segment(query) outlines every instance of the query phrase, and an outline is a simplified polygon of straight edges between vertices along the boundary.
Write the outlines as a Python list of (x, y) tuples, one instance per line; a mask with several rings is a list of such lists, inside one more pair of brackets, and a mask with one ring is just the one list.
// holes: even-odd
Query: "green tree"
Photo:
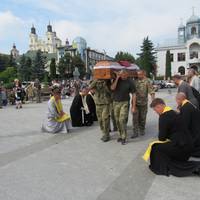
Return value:
[(5, 83), (9, 83), (13, 82), (13, 81), (17, 76), (17, 71), (15, 67), (7, 67), (4, 71), (0, 73), (0, 81), (3, 81)]
[(70, 54), (68, 53), (67, 53), (61, 58), (60, 59), (58, 66), (58, 71), (60, 75), (60, 78), (63, 79), (69, 76), (69, 75), (72, 71), (72, 65), (71, 61), (72, 63), (72, 58)]
[(50, 77), (52, 80), (56, 78), (56, 63), (55, 58), (53, 58), (51, 59), (50, 68)]
[(8, 66), (9, 68), (9, 55), (1, 54), (0, 55), (0, 72), (4, 71)]
[(131, 63), (135, 63), (135, 59), (133, 55), (127, 52), (125, 52), (119, 51), (121, 52), (117, 52), (117, 54), (115, 56), (115, 61), (119, 62), (120, 61), (129, 61)]
[(26, 74), (25, 79), (27, 80), (31, 80), (32, 72), (32, 62), (31, 58), (27, 57), (26, 60)]
[(165, 73), (165, 77), (166, 79), (171, 78), (171, 55), (169, 49), (166, 53), (166, 64)]
[(45, 72), (45, 70), (46, 59), (43, 54), (39, 49), (36, 54), (34, 61), (33, 59), (32, 72), (32, 77), (33, 79), (38, 78), (41, 82), (44, 78)]
[(138, 61), (137, 59), (137, 65), (138, 63), (140, 67), (146, 71), (148, 77), (150, 77), (150, 74), (156, 75), (156, 60), (154, 48), (153, 43), (150, 41), (148, 37), (146, 37), (145, 39), (144, 37), (143, 43), (141, 47), (141, 53), (137, 54), (139, 55)]
[(9, 61), (8, 63), (9, 67), (16, 67), (17, 66), (16, 61), (13, 56), (14, 55), (10, 54)]
[(85, 75), (86, 71), (85, 64), (82, 60), (80, 56), (81, 55), (77, 55), (73, 57), (72, 60), (72, 73), (74, 71), (75, 67), (77, 67), (80, 74), (80, 78), (83, 78)]
[(20, 59), (20, 62), (18, 68), (18, 73), (20, 80), (25, 81), (29, 81), (31, 79), (32, 65), (32, 60), (29, 58), (28, 58), (23, 54)]

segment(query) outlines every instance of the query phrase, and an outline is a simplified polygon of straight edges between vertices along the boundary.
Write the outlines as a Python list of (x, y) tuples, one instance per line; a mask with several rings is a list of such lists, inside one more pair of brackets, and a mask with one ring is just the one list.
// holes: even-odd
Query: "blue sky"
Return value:
[(32, 23), (36, 27), (39, 37), (44, 38), (47, 24), (50, 21), (59, 38), (64, 42), (68, 38), (70, 42), (77, 36), (81, 36), (85, 38), (89, 47), (103, 51), (104, 48), (108, 54), (113, 56), (119, 50), (127, 51), (135, 55), (139, 52), (139, 48), (144, 37), (149, 36), (153, 41), (155, 45), (171, 38), (177, 38), (177, 28), (182, 17), (184, 22), (191, 16), (193, 5), (195, 8), (195, 13), (200, 16), (200, 7), (199, 0), (170, 0), (166, 1), (154, 0), (114, 0), (58, 0), (0, 0), (0, 53), (9, 53), (14, 41), (22, 54), (28, 50), (29, 39), (28, 37)]

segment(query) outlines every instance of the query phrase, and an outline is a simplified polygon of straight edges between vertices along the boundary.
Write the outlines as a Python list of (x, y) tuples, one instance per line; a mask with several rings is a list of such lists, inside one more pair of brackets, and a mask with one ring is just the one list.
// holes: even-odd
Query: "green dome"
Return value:
[(187, 24), (196, 23), (200, 23), (200, 18), (196, 15), (193, 14), (189, 19), (188, 18)]

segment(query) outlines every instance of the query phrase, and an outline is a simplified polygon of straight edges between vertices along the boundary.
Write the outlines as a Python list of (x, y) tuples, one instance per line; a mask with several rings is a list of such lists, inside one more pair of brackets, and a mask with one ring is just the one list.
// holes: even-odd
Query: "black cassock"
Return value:
[(150, 164), (149, 168), (157, 175), (165, 175), (167, 176), (172, 175), (180, 177), (188, 176), (194, 173), (199, 171), (200, 167), (200, 162), (194, 161), (188, 161), (193, 150), (193, 142), (190, 133), (187, 132), (182, 125), (182, 120), (180, 116), (175, 111), (171, 110), (160, 115), (159, 120), (159, 140), (164, 141), (169, 138), (170, 142), (161, 144), (153, 144), (150, 159)]
[[(86, 112), (84, 111), (82, 111), (83, 105), (82, 98), (80, 94), (74, 97), (72, 104), (70, 108), (70, 113), (72, 122), (72, 126), (75, 127), (87, 126), (91, 126), (93, 123), (92, 113), (86, 114)], [(90, 111), (90, 98), (88, 101), (88, 97), (87, 95), (86, 100), (87, 104)]]
[(194, 145), (194, 151), (191, 156), (200, 157), (200, 111), (194, 106), (190, 102), (186, 102), (181, 108), (180, 106), (180, 115), (181, 115), (183, 120), (183, 124), (188, 131), (189, 131), (193, 139)]
[(96, 106), (93, 98), (91, 94), (88, 94), (86, 100), (87, 103), (92, 116), (93, 121), (98, 121), (96, 113)]

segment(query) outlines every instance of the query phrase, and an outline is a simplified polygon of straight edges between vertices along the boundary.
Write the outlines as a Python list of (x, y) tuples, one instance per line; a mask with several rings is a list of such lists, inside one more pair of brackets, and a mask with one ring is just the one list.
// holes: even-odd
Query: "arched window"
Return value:
[(178, 72), (182, 75), (185, 75), (185, 67), (182, 66), (178, 68)]
[(198, 67), (196, 65), (192, 65), (191, 68), (198, 72)]
[(197, 30), (196, 27), (192, 27), (191, 29), (191, 33), (192, 35), (196, 35), (197, 34)]

